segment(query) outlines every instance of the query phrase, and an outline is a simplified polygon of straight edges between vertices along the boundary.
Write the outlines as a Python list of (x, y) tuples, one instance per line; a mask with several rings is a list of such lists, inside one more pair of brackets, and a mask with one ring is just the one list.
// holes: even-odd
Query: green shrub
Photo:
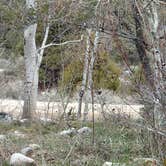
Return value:
[[(120, 69), (115, 62), (110, 59), (106, 53), (101, 53), (96, 60), (94, 67), (93, 77), (94, 83), (94, 88), (96, 89), (101, 88), (110, 89), (116, 91), (120, 84), (119, 76), (120, 74)], [(75, 61), (73, 61), (68, 65), (67, 66), (62, 74), (61, 79), (61, 81), (59, 81), (59, 85), (62, 87), (67, 87), (67, 90), (71, 89), (73, 92), (79, 84), (80, 85), (82, 80), (83, 64), (81, 61), (77, 60)]]
[(110, 58), (107, 53), (103, 52), (99, 54), (99, 56), (96, 61), (94, 68), (94, 87), (97, 88), (101, 88), (113, 90), (115, 91), (119, 87), (120, 83), (119, 77), (121, 72), (120, 69), (116, 63), (112, 60)]

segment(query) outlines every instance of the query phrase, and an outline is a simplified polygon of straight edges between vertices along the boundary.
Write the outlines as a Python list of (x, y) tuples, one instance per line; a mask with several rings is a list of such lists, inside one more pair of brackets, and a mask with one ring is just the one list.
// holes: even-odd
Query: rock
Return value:
[(105, 166), (126, 166), (126, 164), (115, 163), (111, 162), (106, 162), (102, 165)]
[(13, 166), (35, 166), (36, 165), (34, 160), (33, 159), (26, 156), (20, 153), (16, 153), (12, 154), (12, 155), (10, 159), (10, 165)]
[(72, 162), (72, 166), (82, 166), (83, 165), (81, 161), (81, 160), (78, 159)]
[(33, 153), (33, 149), (30, 147), (25, 147), (27, 148), (23, 148), (21, 151), (21, 153), (25, 155), (26, 156), (31, 157)]
[(0, 142), (2, 142), (6, 140), (6, 135), (0, 135)]
[(0, 69), (0, 73), (3, 73), (5, 70), (4, 69)]
[(152, 158), (136, 158), (132, 161), (134, 161), (134, 165), (135, 164), (147, 165), (148, 164), (150, 166), (157, 166), (158, 161), (156, 159)]
[(80, 134), (88, 134), (92, 132), (92, 130), (88, 127), (82, 127), (84, 128), (80, 128), (77, 132)]
[(20, 123), (29, 123), (29, 120), (27, 119), (20, 119), (20, 121), (19, 119)]
[(40, 149), (40, 145), (36, 144), (29, 144), (29, 148), (30, 146), (33, 150), (37, 150)]
[(71, 136), (76, 134), (77, 132), (75, 128), (70, 128), (72, 129), (65, 130), (59, 133), (61, 136)]
[(40, 120), (41, 122), (46, 123), (51, 123), (53, 121), (51, 119), (43, 117), (41, 117)]
[(11, 115), (5, 112), (0, 112), (0, 121), (3, 122), (11, 122), (13, 118), (12, 117)]
[(21, 132), (16, 130), (15, 132), (14, 130), (14, 133), (11, 134), (17, 137), (24, 138), (25, 138), (26, 135)]

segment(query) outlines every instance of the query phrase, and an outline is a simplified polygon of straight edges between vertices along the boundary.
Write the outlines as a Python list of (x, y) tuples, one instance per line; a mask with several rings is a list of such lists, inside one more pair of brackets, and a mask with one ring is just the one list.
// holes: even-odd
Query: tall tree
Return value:
[[(148, 88), (150, 89), (150, 93), (152, 106), (153, 122), (152, 126), (155, 130), (159, 131), (163, 131), (163, 123), (166, 118), (166, 113), (164, 109), (165, 105), (164, 95), (165, 87), (164, 88), (165, 81), (163, 72), (162, 62), (163, 62), (162, 58), (162, 54), (160, 50), (159, 43), (159, 37), (158, 32), (159, 22), (158, 9), (159, 3), (157, 0), (151, 1), (145, 0), (147, 1), (141, 2), (143, 1), (138, 2), (137, 0), (133, 0), (133, 10), (136, 28), (136, 47), (142, 64), (144, 68), (145, 77), (147, 81)], [(162, 159), (164, 158), (164, 152), (162, 148), (162, 144), (163, 142), (162, 137), (160, 137), (157, 132), (154, 136), (154, 146)], [(145, 94), (144, 90), (140, 88), (141, 92), (141, 93)]]
[(36, 45), (36, 39), (35, 41), (36, 35), (37, 26), (36, 13), (35, 0), (26, 0), (26, 7), (28, 11), (28, 17), (27, 22), (28, 21), (24, 31), (24, 41), (25, 41), (24, 46), (24, 50), (25, 70), (25, 81), (24, 98), (24, 102), (22, 118), (27, 118), (31, 119), (33, 115), (32, 114), (33, 112), (36, 108), (37, 93), (38, 87), (38, 74), (39, 66), (38, 61), (39, 63)]
[(49, 23), (51, 15), (51, 3), (52, 2), (48, 1), (48, 6), (49, 6), (47, 19), (45, 31), (43, 40), (41, 46), (42, 47), (37, 48), (36, 45), (36, 39), (37, 23), (38, 25), (37, 18), (37, 8), (36, 3), (38, 3), (34, 0), (26, 0), (26, 7), (27, 11), (26, 26), (24, 32), (24, 42), (25, 40), (24, 47), (24, 51), (25, 71), (25, 77), (24, 98), (24, 102), (22, 118), (25, 118), (32, 119), (34, 114), (35, 114), (38, 91), (39, 70), (42, 60), (44, 52), (45, 49), (52, 46), (62, 46), (68, 44), (72, 44), (81, 42), (83, 40), (83, 36), (81, 36), (81, 39), (77, 40), (66, 41), (61, 43), (56, 43), (52, 42), (48, 44), (47, 45), (48, 34), (49, 36), (50, 23)]

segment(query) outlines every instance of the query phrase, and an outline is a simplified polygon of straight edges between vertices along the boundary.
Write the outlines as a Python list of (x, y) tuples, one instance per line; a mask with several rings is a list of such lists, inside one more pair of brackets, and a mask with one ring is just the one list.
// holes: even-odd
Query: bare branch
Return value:
[(101, 0), (98, 0), (95, 11), (95, 15), (97, 15), (97, 11), (99, 6), (100, 6)]
[(61, 46), (69, 44), (73, 44), (78, 43), (83, 41), (83, 35), (81, 35), (81, 39), (77, 40), (66, 41), (62, 43), (51, 43), (44, 46), (38, 49), (38, 51), (42, 51), (40, 50), (47, 48), (51, 46)]
[(48, 25), (47, 25), (44, 37), (41, 48), (43, 48), (43, 49), (39, 50), (38, 58), (38, 62), (39, 66), (40, 66), (44, 52), (44, 46), (45, 47), (48, 37), (50, 26), (49, 22)]

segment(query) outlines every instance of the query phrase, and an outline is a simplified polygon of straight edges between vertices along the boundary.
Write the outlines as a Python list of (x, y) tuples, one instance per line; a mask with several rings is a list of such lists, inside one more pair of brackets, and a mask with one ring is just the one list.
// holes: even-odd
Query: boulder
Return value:
[(79, 135), (80, 134), (88, 134), (92, 132), (92, 129), (88, 127), (83, 127), (81, 128), (77, 131)]
[(33, 159), (26, 156), (20, 153), (16, 153), (12, 154), (12, 155), (10, 159), (10, 165), (13, 166), (36, 166), (35, 161)]
[(11, 115), (5, 112), (0, 112), (0, 122), (11, 122), (13, 118), (12, 117)]

